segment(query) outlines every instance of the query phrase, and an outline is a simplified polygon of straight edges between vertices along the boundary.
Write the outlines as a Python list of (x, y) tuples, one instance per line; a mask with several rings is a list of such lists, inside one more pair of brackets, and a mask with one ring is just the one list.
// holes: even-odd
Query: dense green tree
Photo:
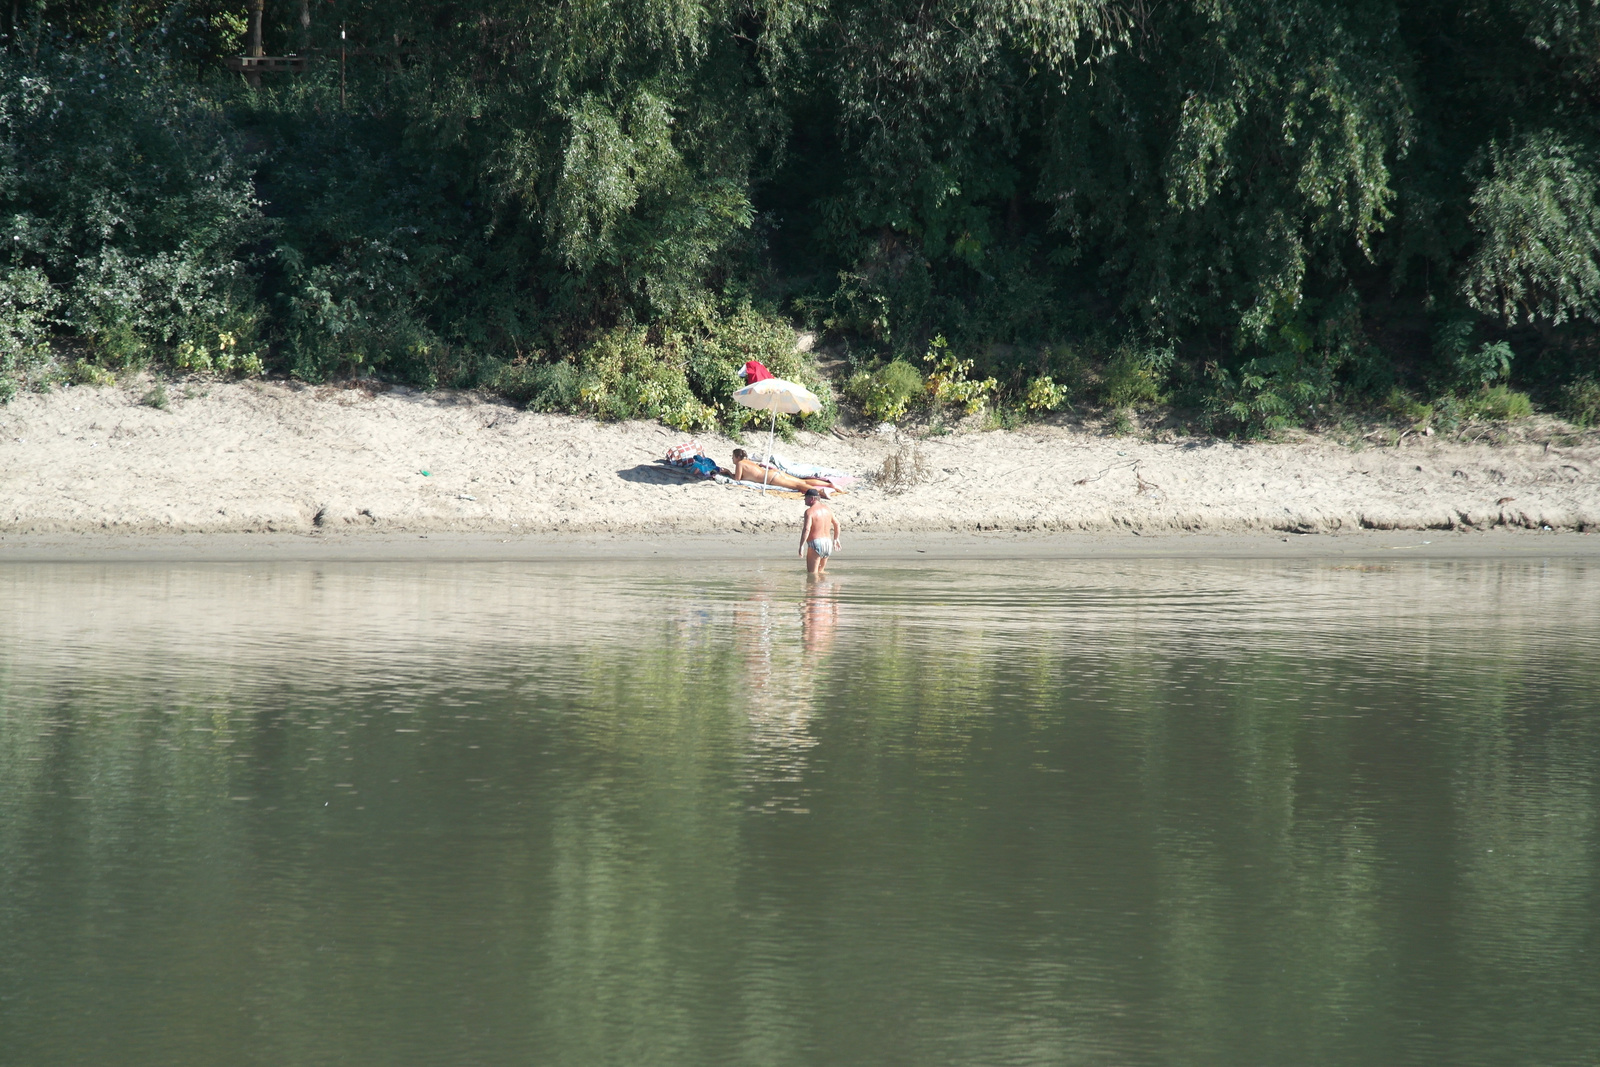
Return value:
[[(1394, 0), (1193, 0), (1158, 6), (1089, 0), (621, 0), (267, 4), (263, 37), (268, 54), (310, 51), (310, 70), (249, 86), (222, 63), (244, 49), (245, 7), (208, 0), (97, 5), (32, 1), (11, 6), (0, 65), (0, 224), (10, 239), (1, 318), (10, 360), (43, 337), (81, 337), (114, 354), (146, 350), (202, 366), (203, 335), (244, 337), (272, 365), (312, 379), (368, 368), (429, 384), (492, 382), (546, 404), (581, 407), (625, 333), (694, 401), (639, 412), (712, 410), (709, 380), (686, 370), (680, 346), (725, 346), (724, 323), (747, 332), (750, 311), (810, 319), (863, 363), (922, 358), (937, 335), (1007, 397), (1172, 398), (1206, 412), (1215, 427), (1257, 430), (1313, 416), (1330, 405), (1378, 401), (1393, 387), (1463, 389), (1469, 363), (1509, 356), (1511, 378), (1553, 397), (1562, 381), (1594, 374), (1594, 323), (1600, 319), (1600, 107), (1600, 7), (1588, 0), (1397, 4)], [(128, 222), (90, 233), (100, 193)], [(59, 184), (47, 175), (80, 155), (92, 162)], [(124, 311), (93, 310), (114, 291)]]

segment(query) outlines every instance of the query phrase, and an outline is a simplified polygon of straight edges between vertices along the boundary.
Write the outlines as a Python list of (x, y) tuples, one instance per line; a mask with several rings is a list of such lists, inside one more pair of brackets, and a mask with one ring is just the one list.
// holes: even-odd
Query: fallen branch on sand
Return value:
[(1100, 470), (1097, 474), (1074, 481), (1074, 485), (1083, 485), (1100, 480), (1107, 474), (1113, 470), (1129, 467), (1135, 467), (1142, 461), (1138, 460), (1131, 460), (1126, 462), (1114, 464)]
[(1139, 471), (1139, 467), (1137, 463), (1134, 466), (1134, 472), (1137, 484), (1136, 495), (1143, 495), (1148, 492), (1153, 491), (1160, 492), (1164, 499), (1165, 493), (1157, 483), (1150, 482), (1143, 478)]

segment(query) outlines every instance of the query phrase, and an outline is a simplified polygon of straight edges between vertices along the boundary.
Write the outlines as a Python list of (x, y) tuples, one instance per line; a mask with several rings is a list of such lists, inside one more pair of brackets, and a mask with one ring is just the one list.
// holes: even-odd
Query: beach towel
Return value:
[(848, 488), (859, 480), (858, 476), (842, 471), (793, 461), (774, 453), (768, 456), (772, 466), (781, 471), (794, 477), (821, 479), (838, 488)]
[[(723, 474), (713, 474), (712, 481), (735, 488), (749, 490), (755, 492), (763, 492), (763, 487), (760, 482), (755, 483), (733, 479)], [(801, 499), (803, 495), (799, 492), (775, 487), (765, 487), (765, 495), (786, 498)]]

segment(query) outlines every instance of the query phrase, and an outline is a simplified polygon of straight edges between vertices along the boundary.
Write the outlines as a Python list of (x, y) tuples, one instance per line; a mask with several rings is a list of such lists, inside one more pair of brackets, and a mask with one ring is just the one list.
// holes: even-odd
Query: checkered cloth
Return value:
[(686, 467), (693, 466), (695, 457), (703, 454), (703, 448), (698, 441), (692, 440), (670, 447), (666, 454), (666, 461), (671, 464)]

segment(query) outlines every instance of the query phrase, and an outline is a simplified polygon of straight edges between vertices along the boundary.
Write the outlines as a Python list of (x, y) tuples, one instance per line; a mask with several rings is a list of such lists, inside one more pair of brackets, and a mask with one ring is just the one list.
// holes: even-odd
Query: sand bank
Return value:
[[(166, 411), (139, 403), (141, 389), (78, 387), (19, 397), (0, 410), (0, 530), (10, 553), (69, 534), (311, 534), (333, 555), (335, 541), (362, 532), (361, 553), (380, 547), (371, 535), (390, 534), (394, 545), (452, 533), (461, 552), (538, 540), (580, 553), (579, 542), (658, 553), (661, 536), (746, 534), (789, 530), (799, 513), (798, 501), (685, 478), (654, 463), (685, 434), (646, 422), (615, 424), (526, 412), (470, 394), (431, 394), (251, 382), (170, 388)], [(1159, 443), (1040, 424), (1017, 431), (955, 434), (916, 441), (923, 479), (907, 487), (867, 482), (836, 505), (852, 533), (1094, 535), (1263, 535), (1263, 545), (1310, 533), (1341, 536), (1368, 531), (1600, 530), (1600, 446), (1592, 440), (1571, 446), (1462, 444), (1409, 436), (1397, 447), (1351, 448), (1325, 439), (1251, 445), (1206, 440)], [(908, 442), (890, 434), (803, 434), (779, 450), (818, 463), (871, 474)], [(702, 434), (707, 450), (724, 463), (735, 442)]]
[[(422, 534), (376, 531), (291, 533), (128, 533), (0, 534), (0, 563), (191, 563), (202, 564), (479, 562), (588, 563), (655, 560), (732, 561), (758, 566), (799, 567), (793, 531), (768, 531), (751, 534), (583, 534), (542, 532), (515, 534), (452, 532)], [(1359, 531), (1328, 535), (1093, 532), (851, 532), (833, 570), (859, 563), (971, 560), (1347, 560), (1360, 563), (1480, 560), (1600, 559), (1600, 534), (1498, 528), (1486, 531)]]

